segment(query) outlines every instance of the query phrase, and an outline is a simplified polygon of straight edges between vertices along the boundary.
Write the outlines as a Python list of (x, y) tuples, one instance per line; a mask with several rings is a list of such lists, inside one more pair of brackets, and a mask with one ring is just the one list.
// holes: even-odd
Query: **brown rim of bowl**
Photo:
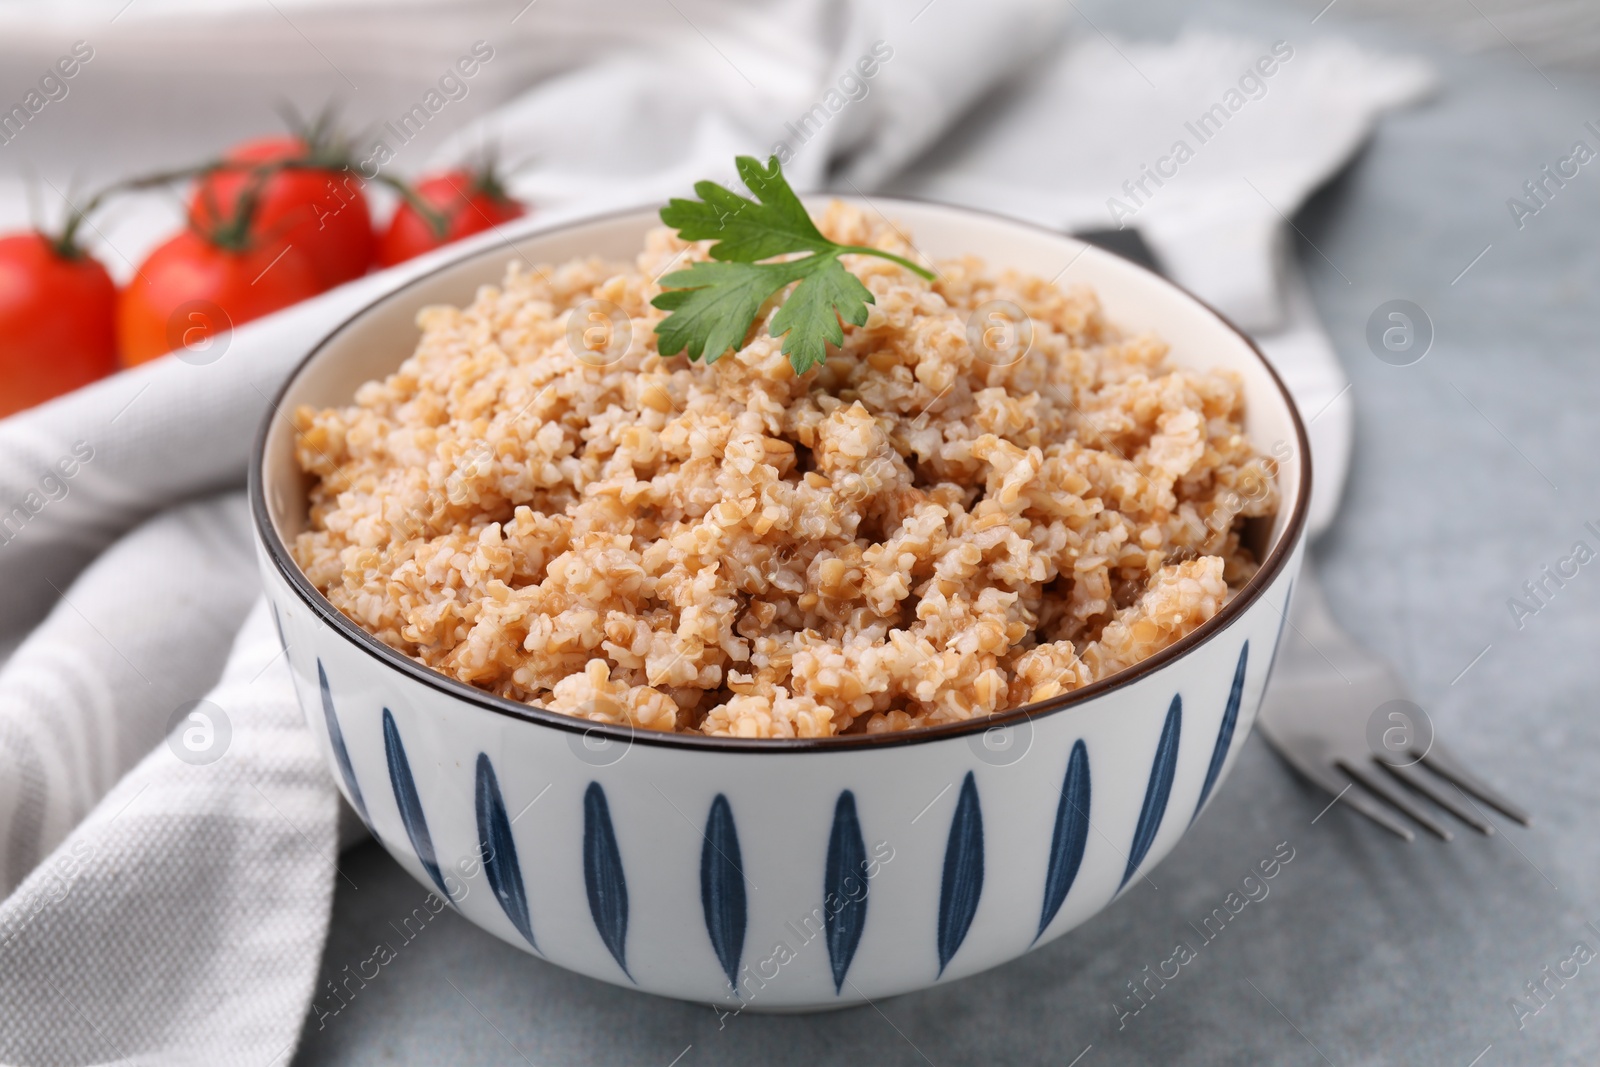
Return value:
[[(301, 373), (332, 339), (383, 301), (484, 252), (484, 248), (465, 253), (368, 302), (327, 333), (292, 370), (271, 399), (252, 448), (248, 478), (251, 512), (256, 531), (277, 570), (316, 616), (359, 649), (429, 687), (493, 713), (569, 732), (623, 742), (713, 751), (793, 753), (891, 747), (940, 741), (1025, 723), (1075, 707), (1147, 677), (1228, 629), (1282, 572), (1304, 533), (1312, 488), (1312, 468), (1308, 433), (1292, 398), (1278, 373), (1251, 338), (1214, 307), (1165, 277), (1129, 260), (1123, 261), (1200, 305), (1243, 342), (1265, 369), (1287, 407), (1294, 428), (1302, 488), (1283, 534), (1249, 581), (1215, 616), (1175, 643), (1117, 674), (1044, 701), (961, 722), (874, 734), (837, 735), (825, 738), (757, 739), (711, 736), (689, 732), (668, 732), (592, 721), (499, 697), (420, 664), (389, 647), (342, 614), (307, 579), (276, 532), (266, 505), (262, 476), (267, 436), (289, 389)], [(1079, 239), (1032, 223), (982, 209), (906, 197), (878, 198), (957, 210), (1031, 229), (1058, 239)], [(651, 203), (588, 216), (533, 231), (518, 241), (655, 209)]]

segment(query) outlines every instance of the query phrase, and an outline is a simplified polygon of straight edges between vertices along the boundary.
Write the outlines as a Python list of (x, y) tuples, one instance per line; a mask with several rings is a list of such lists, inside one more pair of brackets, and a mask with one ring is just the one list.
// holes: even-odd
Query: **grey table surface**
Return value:
[[(1342, 512), (1315, 555), (1334, 610), (1351, 630), (1392, 659), (1456, 751), (1536, 813), (1535, 826), (1406, 845), (1339, 806), (1300, 781), (1254, 736), (1212, 806), (1151, 877), (1077, 931), (995, 971), (865, 1007), (820, 1016), (719, 1018), (709, 1007), (661, 1000), (576, 976), (521, 953), (446, 911), (338, 1013), (307, 1025), (296, 1064), (818, 1064), (1214, 1064), (1218, 1063), (1503, 1065), (1600, 1062), (1600, 959), (1557, 988), (1539, 1014), (1519, 1020), (1508, 1002), (1582, 941), (1600, 952), (1600, 837), (1600, 721), (1595, 714), (1600, 565), (1585, 566), (1519, 628), (1506, 603), (1581, 540), (1600, 550), (1584, 522), (1600, 519), (1600, 382), (1594, 332), (1600, 273), (1600, 173), (1583, 172), (1519, 232), (1504, 201), (1600, 120), (1600, 78), (1565, 68), (1540, 71), (1513, 49), (1464, 57), (1336, 10), (1310, 25), (1322, 2), (1272, 8), (1238, 3), (1085, 5), (1102, 30), (1162, 37), (1184, 22), (1263, 33), (1342, 34), (1435, 57), (1444, 81), (1435, 101), (1387, 120), (1361, 158), (1298, 216), (1297, 251), (1354, 387), (1358, 442)], [(374, 844), (345, 854), (322, 976), (359, 962), (420, 899), (421, 889)], [(1207, 914), (1282, 841), (1295, 855), (1270, 888), (1120, 1030), (1113, 1004)], [(1416, 365), (1397, 369), (1373, 358), (1363, 337), (1370, 312), (1397, 296), (1425, 307), (1437, 330), (1432, 352)]]

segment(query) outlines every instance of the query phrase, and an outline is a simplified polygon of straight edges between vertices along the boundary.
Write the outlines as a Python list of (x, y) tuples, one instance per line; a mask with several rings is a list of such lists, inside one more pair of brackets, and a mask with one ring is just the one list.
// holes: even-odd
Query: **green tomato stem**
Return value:
[(123, 192), (142, 190), (190, 178), (198, 177), (225, 168), (229, 165), (219, 162), (204, 164), (117, 181), (98, 191), (79, 207), (72, 207), (67, 221), (61, 233), (53, 242), (56, 250), (63, 258), (76, 259), (85, 254), (78, 241), (81, 228), (93, 214), (113, 196)]
[(389, 186), (397, 192), (405, 202), (422, 218), (437, 239), (442, 241), (448, 235), (449, 219), (444, 213), (436, 210), (421, 197), (410, 184), (402, 180), (380, 172), (374, 180)]

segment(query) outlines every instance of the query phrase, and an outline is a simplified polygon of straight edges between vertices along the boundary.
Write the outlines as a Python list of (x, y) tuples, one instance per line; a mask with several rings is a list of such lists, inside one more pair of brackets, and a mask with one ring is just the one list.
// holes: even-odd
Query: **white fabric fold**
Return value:
[(104, 1063), (155, 1067), (283, 1064), (292, 1052), (314, 989), (336, 874), (336, 793), (292, 697), (289, 673), (265, 602), (258, 602), (235, 641), (220, 683), (206, 697), (218, 727), (224, 715), (232, 735), (212, 763), (185, 763), (168, 744), (158, 744), (0, 907), (0, 1061), (34, 1067)]
[(891, 188), (958, 203), (1006, 204), (1010, 213), (1066, 229), (1138, 227), (1175, 279), (1251, 332), (1275, 332), (1285, 321), (1277, 273), (1287, 219), (1360, 148), (1384, 111), (1415, 101), (1435, 85), (1431, 68), (1415, 58), (1388, 56), (1336, 39), (1273, 42), (1192, 29), (1168, 44), (1121, 42), (1090, 36), (1064, 42), (1055, 62), (1040, 65), (1024, 84), (999, 99), (927, 163), (893, 182)]
[(161, 738), (170, 717), (186, 703), (199, 699), (214, 685), (233, 638), (259, 590), (243, 493), (234, 493), (168, 509), (122, 538), (65, 588), (50, 613), (0, 669), (0, 844), (0, 893), (9, 892)]

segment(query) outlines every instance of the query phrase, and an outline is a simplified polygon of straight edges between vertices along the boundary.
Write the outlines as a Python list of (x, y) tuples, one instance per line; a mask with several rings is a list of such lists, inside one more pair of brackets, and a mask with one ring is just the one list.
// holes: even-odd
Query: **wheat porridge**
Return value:
[[(706, 257), (706, 247), (658, 229), (632, 265), (588, 260), (509, 271), (499, 288), (484, 287), (469, 307), (424, 310), (417, 350), (391, 377), (362, 386), (350, 407), (296, 412), (298, 461), (312, 479), (310, 524), (292, 548), (303, 571), (341, 612), (394, 649), (446, 675), (507, 698), (598, 721), (736, 737), (816, 737), (947, 724), (1043, 700), (1117, 673), (1175, 642), (1215, 615), (1257, 566), (1240, 539), (1244, 520), (1276, 512), (1275, 466), (1244, 439), (1242, 383), (1233, 375), (1170, 366), (1161, 338), (1122, 331), (1104, 318), (1093, 293), (963, 259), (939, 262), (933, 283), (881, 258), (844, 257), (876, 302), (820, 367), (798, 376), (773, 336), (753, 328), (740, 348), (709, 364), (657, 352), (659, 274)], [(1032, 342), (1015, 361), (991, 359), (968, 339), (973, 311), (999, 299), (1023, 310)], [(871, 213), (834, 203), (815, 220), (830, 240), (915, 255), (900, 232)], [(631, 339), (623, 352), (569, 344), (569, 315), (592, 300), (622, 310)]]

